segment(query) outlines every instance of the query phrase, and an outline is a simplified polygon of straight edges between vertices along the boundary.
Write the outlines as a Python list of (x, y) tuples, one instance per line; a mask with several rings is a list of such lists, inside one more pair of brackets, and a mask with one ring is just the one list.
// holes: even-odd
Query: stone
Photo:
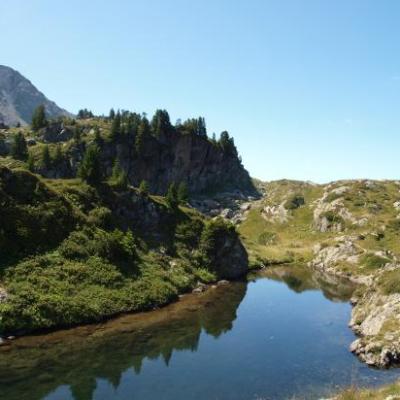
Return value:
[(220, 212), (220, 214), (223, 218), (228, 219), (232, 218), (234, 214), (232, 210), (228, 208), (224, 209)]

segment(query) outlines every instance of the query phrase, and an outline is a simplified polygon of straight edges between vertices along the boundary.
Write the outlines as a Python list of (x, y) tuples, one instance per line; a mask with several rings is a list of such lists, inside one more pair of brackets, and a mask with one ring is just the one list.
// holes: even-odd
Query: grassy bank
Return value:
[(125, 312), (153, 309), (177, 299), (179, 294), (192, 289), (200, 282), (205, 283), (228, 277), (232, 253), (239, 251), (238, 263), (242, 263), (245, 271), (247, 259), (233, 227), (221, 220), (210, 220), (185, 205), (170, 207), (163, 197), (144, 194), (131, 187), (117, 189), (106, 182), (91, 186), (78, 179), (64, 180), (44, 179), (22, 168), (10, 168), (0, 165), (0, 218), (3, 223), (0, 229), (0, 288), (4, 297), (0, 304), (0, 334), (18, 334), (45, 329), (50, 329), (97, 321)]

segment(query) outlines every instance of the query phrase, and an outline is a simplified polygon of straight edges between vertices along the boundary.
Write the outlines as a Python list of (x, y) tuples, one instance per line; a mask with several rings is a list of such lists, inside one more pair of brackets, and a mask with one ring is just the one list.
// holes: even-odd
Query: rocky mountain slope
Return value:
[(64, 327), (101, 320), (124, 312), (152, 309), (176, 299), (179, 294), (191, 290), (202, 292), (207, 283), (223, 279), (236, 279), (246, 274), (248, 266), (247, 254), (233, 225), (220, 218), (212, 219), (199, 212), (189, 203), (195, 196), (204, 201), (210, 193), (231, 197), (247, 198), (245, 193), (254, 193), (255, 189), (239, 158), (232, 140), (226, 132), (220, 140), (210, 139), (196, 124), (202, 125), (201, 119), (174, 126), (168, 123), (167, 113), (163, 111), (163, 130), (155, 117), (150, 124), (144, 115), (126, 112), (111, 117), (67, 118), (41, 121), (42, 127), (34, 131), (29, 127), (0, 129), (0, 283), (0, 335), (19, 334), (43, 329)]
[(26, 125), (30, 123), (33, 112), (35, 108), (42, 104), (45, 106), (46, 112), (49, 117), (67, 116), (71, 114), (59, 107), (53, 102), (47, 99), (44, 94), (39, 91), (32, 83), (18, 72), (7, 66), (0, 65), (0, 125), (4, 124), (8, 126), (14, 126), (17, 124)]
[(251, 263), (255, 266), (263, 266), (291, 262), (307, 264), (309, 268), (325, 273), (347, 278), (356, 283), (358, 287), (351, 301), (354, 306), (350, 326), (359, 337), (351, 346), (351, 350), (362, 360), (370, 365), (381, 367), (400, 364), (400, 342), (398, 338), (400, 321), (400, 181), (385, 181), (355, 180), (333, 182), (324, 186), (305, 182), (281, 181), (259, 184), (260, 190), (264, 192), (263, 198), (253, 203), (244, 221), (239, 228), (249, 253)]
[[(164, 195), (172, 181), (177, 184), (184, 183), (191, 194), (203, 194), (220, 193), (226, 191), (248, 194), (255, 194), (256, 190), (236, 151), (232, 140), (229, 136), (225, 144), (220, 141), (210, 140), (207, 136), (185, 131), (181, 128), (169, 124), (167, 129), (158, 133), (151, 129), (146, 118), (134, 113), (129, 113), (122, 120), (118, 133), (113, 136), (111, 132), (115, 123), (112, 119), (99, 117), (79, 120), (66, 118), (61, 121), (52, 122), (37, 132), (33, 132), (30, 127), (0, 130), (0, 155), (10, 156), (15, 135), (21, 131), (29, 145), (29, 153), (34, 161), (33, 171), (47, 178), (73, 178), (77, 176), (78, 169), (88, 147), (95, 144), (99, 149), (104, 178), (111, 176), (114, 164), (117, 160), (133, 186), (138, 186), (144, 180), (148, 183), (151, 193)], [(44, 164), (41, 159), (46, 147), (52, 156), (59, 150), (60, 157), (54, 162)], [(147, 128), (142, 132), (143, 125)]]

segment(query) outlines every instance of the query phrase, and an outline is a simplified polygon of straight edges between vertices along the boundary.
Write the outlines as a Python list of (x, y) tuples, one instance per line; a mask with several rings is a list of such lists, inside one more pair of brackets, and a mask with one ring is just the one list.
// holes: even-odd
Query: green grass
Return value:
[(395, 270), (391, 271), (388, 271), (381, 275), (379, 279), (379, 286), (383, 293), (387, 295), (398, 293), (400, 293), (400, 270)]
[(363, 255), (360, 260), (360, 264), (364, 266), (366, 269), (370, 270), (374, 270), (379, 269), (383, 267), (389, 262), (390, 262), (390, 259), (377, 255), (369, 253), (368, 253), (364, 255)]
[(358, 389), (354, 387), (345, 390), (339, 394), (335, 398), (335, 400), (384, 400), (391, 396), (397, 396), (393, 398), (400, 397), (400, 382), (395, 383), (376, 389)]
[[(21, 333), (98, 321), (120, 313), (150, 309), (161, 306), (177, 298), (178, 294), (191, 289), (200, 281), (208, 283), (221, 278), (232, 265), (228, 254), (221, 253), (221, 249), (226, 249), (224, 240), (233, 244), (238, 236), (233, 226), (222, 221), (208, 220), (196, 211), (184, 206), (172, 210), (165, 206), (165, 199), (159, 196), (141, 196), (135, 188), (117, 192), (105, 182), (94, 188), (77, 179), (46, 180), (23, 169), (10, 169), (0, 165), (0, 196), (4, 201), (0, 211), (1, 226), (0, 231), (0, 284), (8, 293), (8, 300), (0, 304), (0, 333)], [(135, 217), (121, 218), (118, 213), (121, 208)], [(150, 207), (152, 211), (150, 222), (146, 213)]]

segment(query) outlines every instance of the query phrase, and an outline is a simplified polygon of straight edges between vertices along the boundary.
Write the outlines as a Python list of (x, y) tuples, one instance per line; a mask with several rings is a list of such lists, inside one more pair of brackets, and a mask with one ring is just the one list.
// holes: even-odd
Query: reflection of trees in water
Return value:
[(75, 400), (91, 400), (96, 387), (96, 378), (105, 379), (115, 387), (119, 386), (122, 373), (132, 367), (136, 374), (140, 373), (144, 359), (156, 359), (161, 357), (168, 366), (174, 350), (185, 350), (196, 351), (202, 329), (209, 334), (217, 337), (231, 329), (236, 318), (236, 311), (246, 292), (246, 282), (236, 282), (231, 284), (218, 287), (198, 296), (192, 296), (178, 303), (161, 310), (147, 313), (141, 320), (141, 316), (128, 316), (98, 327), (87, 327), (35, 338), (17, 340), (10, 351), (0, 351), (0, 391), (7, 400), (41, 399), (62, 385), (69, 385)]
[(319, 271), (314, 271), (307, 267), (300, 265), (294, 265), (292, 266), (282, 266), (272, 267), (263, 272), (261, 276), (266, 276), (271, 279), (283, 282), (292, 290), (299, 293), (309, 290), (321, 290), (324, 296), (331, 301), (349, 301), (355, 289), (355, 284), (349, 280), (338, 277), (331, 274), (326, 274)]

